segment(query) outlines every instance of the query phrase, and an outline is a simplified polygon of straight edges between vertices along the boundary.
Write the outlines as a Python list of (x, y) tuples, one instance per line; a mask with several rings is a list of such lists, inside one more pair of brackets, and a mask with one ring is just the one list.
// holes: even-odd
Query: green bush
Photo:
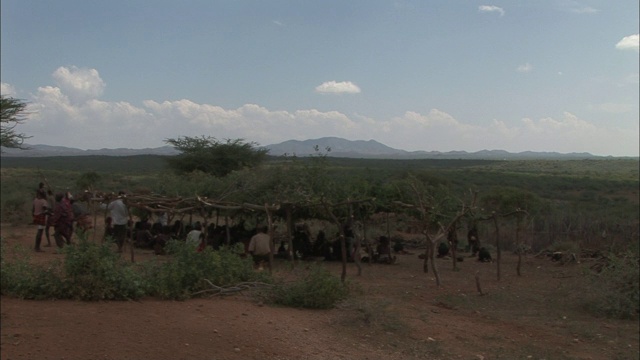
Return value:
[(588, 307), (596, 314), (614, 318), (629, 319), (637, 319), (640, 312), (640, 263), (637, 254), (629, 252), (621, 256), (613, 255), (609, 256), (607, 265), (603, 267), (599, 273), (594, 273), (592, 279), (593, 293)]
[(146, 281), (136, 270), (117, 253), (115, 253), (109, 244), (97, 244), (89, 241), (81, 236), (75, 246), (67, 246), (62, 250), (65, 255), (64, 269), (65, 279), (70, 297), (85, 300), (107, 300), (138, 299), (146, 294)]
[(267, 274), (254, 272), (251, 259), (244, 259), (238, 256), (238, 249), (224, 247), (218, 251), (213, 251), (209, 246), (203, 252), (198, 252), (190, 245), (177, 241), (173, 241), (168, 244), (166, 249), (171, 258), (167, 261), (162, 263), (156, 262), (149, 263), (144, 269), (150, 284), (149, 294), (167, 299), (187, 299), (197, 292), (210, 288), (205, 279), (218, 286), (225, 286), (248, 281), (256, 281), (269, 282)]
[(281, 284), (273, 288), (272, 292), (268, 296), (268, 300), (275, 304), (291, 307), (317, 309), (328, 309), (333, 307), (340, 301), (346, 298), (348, 294), (348, 288), (339, 278), (333, 275), (327, 270), (319, 266), (311, 266), (308, 272), (292, 283)]
[(62, 280), (61, 271), (62, 271), (60, 262), (56, 261), (47, 266), (36, 266), (31, 263), (30, 250), (23, 247), (17, 247), (14, 249), (15, 259), (11, 262), (6, 261), (5, 256), (5, 244), (2, 240), (2, 260), (0, 266), (0, 276), (1, 278), (0, 291), (3, 295), (8, 295), (26, 299), (40, 299), (67, 298), (67, 292), (66, 285)]
[(561, 241), (558, 241), (554, 242), (550, 245), (549, 250), (555, 252), (567, 252), (577, 254), (581, 253), (580, 252), (580, 247), (578, 243), (573, 241), (565, 240)]

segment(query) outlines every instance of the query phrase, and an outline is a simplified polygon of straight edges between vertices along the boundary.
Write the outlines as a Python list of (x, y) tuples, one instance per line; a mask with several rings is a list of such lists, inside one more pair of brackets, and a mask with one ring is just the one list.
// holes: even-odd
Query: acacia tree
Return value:
[(258, 148), (258, 144), (254, 142), (246, 142), (242, 139), (220, 141), (212, 137), (206, 136), (199, 137), (181, 137), (174, 139), (168, 139), (164, 141), (171, 145), (182, 153), (166, 159), (170, 167), (174, 169), (177, 173), (190, 173), (195, 171), (199, 171), (213, 175), (217, 177), (223, 177), (234, 171), (258, 166), (265, 161), (268, 149)]
[(491, 211), (490, 215), (478, 220), (483, 221), (492, 220), (495, 229), (496, 249), (497, 280), (500, 280), (501, 274), (501, 243), (499, 219), (516, 218), (515, 235), (515, 240), (518, 253), (517, 274), (521, 276), (522, 252), (522, 245), (520, 237), (520, 227), (523, 218), (530, 215), (530, 212), (535, 213), (536, 209), (540, 207), (543, 202), (536, 195), (527, 191), (513, 188), (497, 188), (483, 197), (481, 201), (483, 207)]
[(21, 149), (25, 139), (30, 138), (24, 134), (16, 132), (15, 127), (25, 121), (27, 113), (25, 111), (27, 104), (21, 100), (0, 95), (0, 145), (9, 148), (19, 148)]
[[(458, 222), (471, 211), (475, 208), (477, 192), (470, 192), (471, 197), (466, 204), (464, 200), (460, 200), (460, 209), (456, 211), (448, 205), (452, 203), (452, 199), (444, 187), (435, 187), (429, 184), (429, 181), (424, 181), (414, 176), (407, 178), (405, 193), (410, 196), (405, 200), (408, 202), (397, 201), (393, 203), (399, 206), (410, 209), (417, 213), (417, 218), (421, 221), (423, 228), (423, 233), (426, 239), (426, 248), (424, 256), (423, 272), (428, 273), (428, 262), (431, 261), (431, 267), (435, 277), (437, 286), (441, 285), (440, 276), (434, 258), (436, 244), (446, 238), (447, 234), (454, 230)], [(444, 225), (441, 223), (446, 219), (451, 219)], [(436, 230), (436, 234), (430, 234), (431, 229)], [(451, 215), (451, 210), (455, 211), (455, 215)], [(441, 212), (446, 210), (446, 214)]]

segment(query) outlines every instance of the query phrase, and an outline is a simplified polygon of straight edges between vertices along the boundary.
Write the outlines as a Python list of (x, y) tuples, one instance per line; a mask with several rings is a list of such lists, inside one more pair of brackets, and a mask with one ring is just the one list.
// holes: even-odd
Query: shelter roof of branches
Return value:
[(127, 194), (123, 197), (113, 193), (87, 193), (83, 200), (95, 203), (108, 203), (120, 197), (124, 199), (128, 207), (140, 209), (152, 214), (156, 214), (167, 213), (169, 222), (177, 215), (181, 215), (197, 213), (205, 218), (211, 209), (215, 209), (230, 212), (276, 211), (281, 207), (278, 205), (258, 205), (246, 203), (241, 204), (228, 202), (216, 201), (203, 197), (197, 196), (185, 198), (181, 197), (171, 197), (153, 194)]

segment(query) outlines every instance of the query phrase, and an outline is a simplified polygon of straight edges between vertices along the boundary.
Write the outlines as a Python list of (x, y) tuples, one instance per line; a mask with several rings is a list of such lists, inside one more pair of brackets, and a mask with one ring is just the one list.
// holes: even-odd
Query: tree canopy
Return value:
[(265, 161), (268, 149), (258, 148), (258, 143), (252, 142), (246, 142), (242, 139), (220, 141), (212, 137), (206, 136), (199, 137), (181, 137), (174, 139), (168, 139), (164, 141), (171, 145), (182, 153), (179, 155), (167, 158), (168, 164), (172, 168), (178, 173), (190, 173), (195, 171), (199, 171), (219, 177), (223, 177), (234, 171), (246, 168), (252, 168), (257, 166)]
[(19, 133), (15, 131), (15, 127), (25, 121), (27, 113), (25, 111), (27, 104), (21, 100), (0, 95), (0, 145), (9, 148), (22, 148), (24, 140), (28, 138), (25, 134)]

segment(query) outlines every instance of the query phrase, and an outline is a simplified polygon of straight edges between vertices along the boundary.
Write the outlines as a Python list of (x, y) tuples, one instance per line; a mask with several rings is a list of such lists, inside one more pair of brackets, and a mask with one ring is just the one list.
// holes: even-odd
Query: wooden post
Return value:
[(273, 265), (274, 259), (273, 255), (275, 249), (273, 239), (274, 241), (274, 232), (272, 218), (269, 209), (268, 204), (265, 203), (265, 210), (267, 219), (268, 227), (268, 231), (270, 239), (269, 238), (270, 243), (269, 264), (268, 263), (269, 269), (269, 273), (271, 274), (273, 270)]
[(523, 247), (519, 240), (520, 224), (520, 217), (518, 213), (517, 218), (516, 237), (516, 241), (518, 253), (517, 274), (519, 276), (521, 276), (521, 271), (522, 257)]
[(492, 218), (494, 223), (496, 234), (496, 250), (497, 254), (496, 258), (497, 268), (497, 280), (500, 281), (501, 275), (501, 267), (500, 269), (501, 262), (501, 258), (500, 237), (498, 221), (498, 217), (496, 213), (495, 212), (492, 214)]
[(424, 273), (428, 273), (429, 258), (430, 260), (431, 258), (431, 254), (433, 251), (431, 245), (431, 240), (428, 234), (428, 227), (426, 223), (427, 222), (423, 223), (423, 234), (425, 235), (426, 243), (426, 247), (424, 255), (423, 267), (423, 271)]
[(349, 255), (353, 257), (354, 264), (355, 263), (358, 270), (358, 276), (361, 276), (362, 272), (360, 257), (360, 250), (361, 244), (360, 237), (355, 234), (353, 223), (354, 223), (353, 208), (352, 202), (348, 201), (348, 215), (349, 217), (347, 221), (351, 229), (353, 236), (352, 241), (353, 239), (353, 253)]
[(293, 222), (292, 209), (290, 204), (286, 204), (286, 220), (287, 224), (286, 227), (287, 232), (288, 250), (288, 255), (291, 262), (293, 266), (295, 266), (294, 257), (294, 252), (295, 250), (293, 246), (293, 238), (292, 234)]
[(226, 245), (227, 247), (230, 246), (231, 237), (229, 225), (229, 218), (227, 214), (225, 214), (225, 219), (226, 237)]
[(342, 265), (341, 281), (344, 282), (346, 278), (346, 270), (347, 258), (346, 241), (343, 227), (341, 225), (340, 230), (341, 251)]
[(431, 239), (430, 240), (430, 245), (431, 249), (429, 253), (429, 255), (431, 262), (431, 267), (435, 277), (436, 281), (436, 285), (439, 287), (441, 284), (439, 273), (435, 262), (435, 246), (438, 240), (442, 236), (436, 236), (435, 238)]
[(363, 236), (364, 244), (367, 248), (368, 252), (368, 265), (372, 265), (372, 259), (374, 254), (373, 245), (368, 239), (367, 234), (367, 226), (366, 217), (363, 216), (362, 220), (363, 228)]
[(479, 275), (479, 271), (476, 271), (475, 276), (475, 278), (477, 290), (480, 295), (484, 295), (481, 288)]
[(451, 249), (451, 254), (453, 262), (453, 270), (456, 271), (458, 270), (457, 263), (457, 242), (458, 244), (456, 226), (455, 224), (447, 230), (447, 239), (450, 244)]
[(135, 261), (134, 248), (133, 231), (133, 227), (134, 223), (129, 209), (129, 217), (130, 227), (129, 225), (130, 237), (129, 235), (130, 244), (129, 242), (130, 248), (131, 262), (134, 263)]

